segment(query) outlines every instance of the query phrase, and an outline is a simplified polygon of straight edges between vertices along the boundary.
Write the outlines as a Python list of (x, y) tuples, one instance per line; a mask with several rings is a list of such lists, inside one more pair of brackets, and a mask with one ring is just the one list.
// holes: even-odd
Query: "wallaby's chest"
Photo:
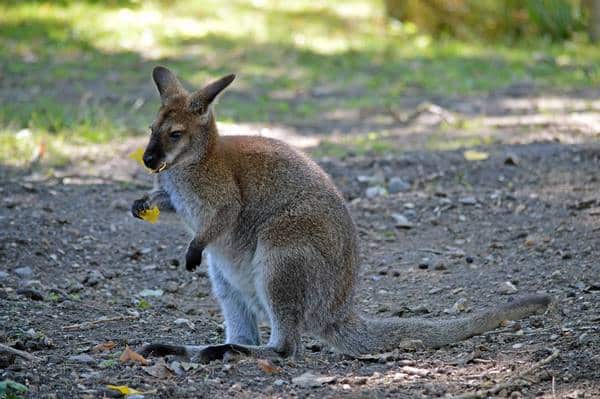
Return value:
[(175, 179), (169, 175), (161, 176), (160, 183), (164, 191), (168, 193), (171, 202), (182, 222), (193, 232), (198, 232), (202, 224), (201, 216), (203, 212), (203, 205), (197, 194), (188, 186), (180, 183)]

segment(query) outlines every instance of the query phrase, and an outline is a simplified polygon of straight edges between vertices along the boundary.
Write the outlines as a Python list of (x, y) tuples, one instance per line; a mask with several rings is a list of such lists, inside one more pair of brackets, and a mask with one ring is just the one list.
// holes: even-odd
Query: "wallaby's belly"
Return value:
[(251, 311), (261, 319), (266, 315), (263, 304), (264, 296), (261, 291), (260, 272), (256, 270), (257, 266), (253, 262), (253, 255), (250, 251), (246, 252), (240, 252), (221, 246), (217, 243), (208, 245), (205, 250), (207, 262), (209, 266), (220, 271), (222, 275), (228, 283), (242, 295)]

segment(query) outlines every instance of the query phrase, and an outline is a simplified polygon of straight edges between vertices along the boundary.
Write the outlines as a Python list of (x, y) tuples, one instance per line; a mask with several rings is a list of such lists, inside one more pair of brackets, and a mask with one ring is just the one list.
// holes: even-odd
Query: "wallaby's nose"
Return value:
[(143, 156), (143, 160), (146, 167), (151, 168), (153, 168), (154, 164), (153, 164), (155, 160), (155, 156), (153, 154), (146, 152)]

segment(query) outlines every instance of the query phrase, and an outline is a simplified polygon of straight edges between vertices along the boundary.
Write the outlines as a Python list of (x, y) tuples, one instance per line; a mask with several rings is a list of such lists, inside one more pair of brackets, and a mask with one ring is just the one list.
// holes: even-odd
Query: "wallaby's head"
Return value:
[(154, 121), (150, 127), (151, 131), (151, 136), (143, 156), (144, 164), (155, 172), (159, 172), (175, 165), (200, 160), (206, 153), (210, 145), (214, 143), (217, 133), (211, 105), (220, 92), (228, 86), (234, 79), (236, 75), (231, 74), (209, 84), (196, 92), (190, 93), (185, 89), (173, 73), (165, 67), (158, 66), (153, 69), (153, 78), (161, 98), (161, 106)]

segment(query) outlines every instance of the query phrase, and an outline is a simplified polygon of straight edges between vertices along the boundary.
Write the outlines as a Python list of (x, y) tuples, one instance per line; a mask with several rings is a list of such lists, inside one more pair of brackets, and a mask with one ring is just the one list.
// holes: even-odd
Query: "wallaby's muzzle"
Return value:
[(157, 145), (152, 145), (152, 141), (146, 149), (143, 156), (143, 161), (146, 167), (157, 173), (163, 170), (167, 166), (164, 160), (165, 156), (163, 152), (159, 149)]

